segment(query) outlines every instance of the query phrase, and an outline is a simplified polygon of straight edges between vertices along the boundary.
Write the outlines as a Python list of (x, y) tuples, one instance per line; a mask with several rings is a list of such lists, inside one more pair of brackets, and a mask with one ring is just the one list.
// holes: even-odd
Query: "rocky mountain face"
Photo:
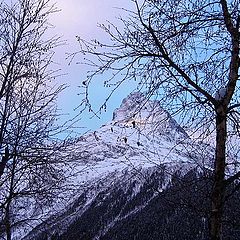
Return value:
[[(162, 109), (158, 101), (147, 100), (143, 94), (138, 92), (131, 94), (123, 100), (121, 106), (113, 112), (113, 120), (104, 125), (97, 131), (85, 134), (74, 141), (69, 151), (72, 154), (70, 158), (78, 161), (74, 169), (78, 175), (79, 190), (68, 206), (52, 216), (46, 221), (34, 229), (22, 239), (27, 240), (147, 240), (175, 239), (182, 240), (190, 239), (199, 240), (207, 239), (209, 214), (207, 210), (210, 203), (211, 169), (211, 164), (213, 156), (213, 148), (203, 143), (199, 144), (191, 140), (186, 133), (166, 111)], [(225, 239), (239, 239), (239, 207), (236, 206), (239, 202), (240, 194), (236, 194), (230, 200), (225, 215), (229, 223), (224, 226)], [(237, 211), (232, 211), (234, 207)]]

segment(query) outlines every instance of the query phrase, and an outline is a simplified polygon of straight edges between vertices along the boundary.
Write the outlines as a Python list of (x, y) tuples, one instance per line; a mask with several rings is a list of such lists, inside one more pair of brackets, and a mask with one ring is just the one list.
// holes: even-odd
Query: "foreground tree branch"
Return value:
[(68, 170), (71, 166), (61, 158), (61, 149), (66, 148), (66, 141), (58, 141), (57, 134), (63, 130), (62, 126), (55, 123), (59, 115), (56, 103), (58, 95), (66, 86), (54, 82), (55, 74), (54, 68), (51, 64), (55, 48), (62, 43), (58, 37), (50, 38), (46, 35), (49, 29), (48, 17), (57, 10), (51, 5), (49, 0), (18, 0), (0, 4), (0, 47), (1, 51), (0, 62), (0, 151), (1, 155), (0, 162), (0, 237), (5, 236), (7, 240), (12, 239), (12, 233), (31, 224), (34, 219), (40, 220), (45, 208), (50, 206), (58, 198), (60, 193), (71, 189), (66, 180), (70, 174)]
[[(238, 118), (240, 102), (240, 93), (238, 85), (239, 77), (240, 13), (240, 1), (228, 1), (224, 0), (216, 1), (209, 0), (205, 1), (143, 1), (133, 0), (135, 11), (129, 11), (129, 17), (120, 18), (121, 26), (119, 27), (110, 23), (99, 25), (110, 36), (111, 44), (102, 43), (98, 39), (89, 42), (78, 37), (81, 53), (88, 56), (85, 62), (92, 68), (87, 78), (83, 83), (83, 89), (85, 93), (85, 98), (82, 104), (91, 108), (91, 104), (88, 97), (91, 86), (98, 75), (111, 72), (112, 76), (103, 83), (111, 89), (110, 95), (125, 81), (138, 83), (137, 89), (144, 89), (145, 93), (150, 97), (155, 95), (162, 103), (163, 107), (178, 118), (186, 128), (197, 129), (201, 130), (208, 129), (215, 137), (215, 158), (213, 163), (213, 179), (211, 197), (211, 209), (209, 209), (210, 231), (209, 236), (210, 240), (218, 240), (223, 239), (224, 233), (223, 219), (225, 206), (227, 202), (225, 195), (227, 189), (234, 181), (239, 179), (239, 152), (235, 154), (238, 168), (232, 169), (228, 163), (230, 154), (235, 155), (231, 151), (231, 145), (240, 143)], [(231, 172), (230, 176), (226, 176), (226, 171)], [(204, 131), (198, 136), (205, 136)], [(205, 142), (207, 139), (198, 139)], [(107, 97), (104, 107), (109, 99)]]

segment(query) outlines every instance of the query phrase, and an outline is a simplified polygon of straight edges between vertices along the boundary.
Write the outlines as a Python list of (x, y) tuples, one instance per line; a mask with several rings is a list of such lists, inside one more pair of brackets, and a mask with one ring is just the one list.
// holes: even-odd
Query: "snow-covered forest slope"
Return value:
[[(104, 125), (97, 131), (88, 133), (74, 140), (68, 150), (72, 155), (65, 160), (77, 160), (75, 170), (78, 175), (77, 180), (79, 184), (79, 189), (70, 203), (58, 213), (50, 216), (48, 220), (35, 228), (22, 239), (27, 240), (98, 240), (137, 239), (141, 240), (160, 239), (207, 239), (208, 231), (208, 209), (210, 202), (210, 194), (212, 162), (214, 152), (211, 146), (192, 140), (170, 115), (162, 108), (157, 100), (147, 100), (142, 93), (137, 92), (131, 94), (123, 100), (121, 106), (114, 111), (112, 120)], [(236, 205), (240, 196), (236, 193), (225, 211), (225, 218), (230, 223), (224, 225), (225, 239), (238, 239), (239, 229), (232, 227), (239, 223), (239, 207), (232, 211)]]

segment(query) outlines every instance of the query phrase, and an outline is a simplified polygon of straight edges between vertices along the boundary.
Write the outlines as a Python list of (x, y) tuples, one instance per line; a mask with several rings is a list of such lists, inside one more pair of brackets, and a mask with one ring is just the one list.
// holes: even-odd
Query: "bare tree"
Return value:
[(0, 146), (2, 158), (0, 164), (0, 218), (1, 228), (5, 233), (6, 239), (11, 240), (13, 231), (19, 228), (24, 228), (29, 221), (37, 221), (43, 214), (43, 209), (51, 205), (54, 200), (59, 199), (59, 194), (70, 187), (67, 181), (68, 169), (67, 164), (61, 157), (61, 149), (65, 146), (65, 142), (58, 142), (57, 135), (62, 128), (56, 124), (58, 114), (56, 103), (58, 93), (63, 90), (65, 86), (54, 83), (56, 72), (50, 68), (54, 50), (61, 42), (58, 37), (49, 38), (46, 33), (51, 26), (48, 22), (49, 15), (56, 12), (56, 8), (50, 4), (50, 0), (18, 0), (10, 4), (2, 2), (0, 6), (0, 47), (1, 51), (0, 62)]
[(156, 95), (162, 103), (163, 107), (178, 118), (185, 127), (190, 127), (200, 132), (199, 137), (215, 136), (215, 159), (213, 165), (213, 172), (214, 176), (211, 194), (210, 225), (210, 239), (215, 240), (222, 240), (222, 227), (224, 206), (227, 200), (226, 189), (230, 184), (235, 183), (236, 191), (240, 186), (237, 182), (240, 176), (239, 165), (239, 149), (234, 147), (239, 139), (239, 117), (240, 111), (239, 93), (239, 67), (240, 63), (239, 56), (240, 32), (240, 4), (238, 0), (220, 0), (216, 1), (210, 0), (199, 1), (195, 0), (166, 0), (161, 1), (155, 0), (146, 0), (142, 1), (132, 0), (136, 10), (127, 11), (130, 17), (120, 19), (121, 26), (117, 26), (111, 23), (99, 25), (110, 36), (110, 43), (103, 43), (96, 40), (88, 41), (78, 38), (82, 54), (91, 56), (84, 62), (94, 68), (83, 83), (86, 96), (82, 104), (91, 108), (91, 104), (88, 97), (92, 80), (100, 74), (111, 71), (112, 75), (103, 85), (112, 87), (112, 91), (101, 108), (105, 107), (107, 102), (113, 93), (124, 81), (136, 81), (140, 89), (146, 91), (149, 97)]

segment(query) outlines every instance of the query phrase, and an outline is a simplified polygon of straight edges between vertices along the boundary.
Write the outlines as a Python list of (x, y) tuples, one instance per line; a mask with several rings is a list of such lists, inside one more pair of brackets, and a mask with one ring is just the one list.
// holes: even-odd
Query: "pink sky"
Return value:
[(114, 20), (116, 15), (120, 14), (122, 12), (118, 10), (117, 11), (116, 7), (129, 7), (130, 0), (56, 0), (56, 4), (61, 10), (61, 12), (55, 15), (54, 19), (54, 23), (59, 31), (62, 31), (68, 36), (79, 34), (83, 34), (85, 35), (92, 34), (96, 31), (96, 27), (97, 23), (101, 23), (107, 20)]

